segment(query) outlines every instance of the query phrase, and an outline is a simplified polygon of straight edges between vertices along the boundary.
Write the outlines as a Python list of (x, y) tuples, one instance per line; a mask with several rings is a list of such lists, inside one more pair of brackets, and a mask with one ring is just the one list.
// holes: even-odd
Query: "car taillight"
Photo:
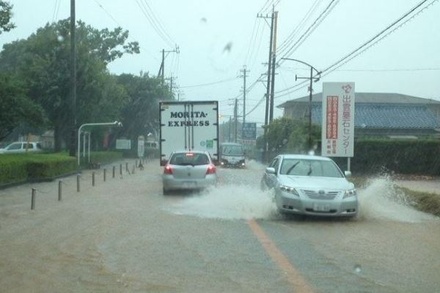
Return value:
[(164, 168), (164, 174), (173, 174), (172, 169), (173, 168), (169, 165), (166, 165)]
[(210, 164), (208, 167), (206, 174), (214, 174), (216, 173), (216, 169), (215, 165)]

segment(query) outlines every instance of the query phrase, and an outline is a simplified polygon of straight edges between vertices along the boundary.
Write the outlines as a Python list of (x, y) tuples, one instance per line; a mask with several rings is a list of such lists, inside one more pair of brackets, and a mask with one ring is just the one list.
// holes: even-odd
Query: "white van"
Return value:
[(245, 151), (244, 146), (238, 143), (222, 143), (220, 146), (220, 160), (221, 166), (228, 167), (239, 168), (243, 168), (246, 166), (245, 157)]
[(42, 147), (40, 143), (38, 142), (14, 142), (4, 147), (6, 148), (0, 148), (0, 154), (18, 153), (33, 152), (40, 152), (42, 151)]

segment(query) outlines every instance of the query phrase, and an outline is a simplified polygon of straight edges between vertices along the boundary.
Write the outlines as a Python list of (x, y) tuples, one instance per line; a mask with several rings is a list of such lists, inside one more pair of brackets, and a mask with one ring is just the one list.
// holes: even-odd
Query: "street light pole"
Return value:
[(313, 67), (310, 67), (310, 76), (309, 81), (310, 79), (309, 90), (309, 115), (308, 120), (309, 118), (308, 125), (308, 140), (309, 152), (312, 148), (312, 139), (311, 135), (312, 129), (312, 98), (313, 92), (312, 88), (313, 84), (312, 82), (313, 76)]
[[(282, 58), (282, 59), (291, 61), (295, 61), (303, 64), (310, 67), (310, 77), (299, 77), (295, 74), (295, 80), (300, 79), (308, 79), (310, 80), (309, 87), (309, 98), (308, 113), (309, 111), (308, 120), (308, 142), (309, 152), (312, 148), (312, 106), (313, 84), (313, 79), (316, 83), (320, 78), (321, 72), (311, 65), (303, 61), (295, 59), (289, 58)], [(313, 76), (314, 70), (316, 73), (316, 77)]]
[(115, 122), (101, 123), (86, 123), (81, 125), (78, 130), (78, 134), (77, 141), (78, 139), (77, 152), (77, 161), (79, 167), (80, 165), (80, 151), (81, 147), (80, 138), (82, 128), (86, 127), (87, 126), (122, 126), (122, 123), (118, 121), (113, 121)]

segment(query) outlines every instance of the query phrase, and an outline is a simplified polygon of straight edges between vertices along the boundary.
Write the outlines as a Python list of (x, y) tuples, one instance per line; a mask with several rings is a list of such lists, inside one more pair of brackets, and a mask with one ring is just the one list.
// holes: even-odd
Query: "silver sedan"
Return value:
[(208, 152), (202, 151), (176, 151), (171, 154), (167, 163), (164, 167), (164, 171), (162, 176), (163, 190), (163, 194), (165, 195), (174, 190), (200, 190), (217, 184), (217, 170)]
[(349, 171), (343, 172), (331, 158), (309, 155), (283, 154), (276, 157), (266, 169), (261, 182), (262, 189), (273, 189), (275, 202), (279, 212), (283, 214), (293, 214), (323, 216), (338, 216), (355, 217), (358, 212), (358, 199), (356, 190), (353, 183), (349, 182), (345, 177), (351, 175)]

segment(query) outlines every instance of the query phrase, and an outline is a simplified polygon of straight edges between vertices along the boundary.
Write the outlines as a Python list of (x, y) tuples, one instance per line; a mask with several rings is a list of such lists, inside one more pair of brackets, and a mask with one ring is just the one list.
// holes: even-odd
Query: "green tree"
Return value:
[(122, 110), (122, 120), (124, 127), (124, 132), (127, 137), (134, 140), (140, 135), (146, 136), (148, 133), (157, 134), (159, 127), (159, 109), (158, 105), (160, 100), (168, 100), (172, 99), (172, 93), (170, 92), (168, 87), (162, 84), (160, 79), (156, 78), (151, 78), (146, 74), (141, 74), (140, 76), (136, 76), (129, 74), (122, 74), (117, 79), (119, 84), (121, 84), (126, 89), (125, 105)]
[[(274, 119), (267, 129), (266, 136), (266, 140), (268, 143), (268, 149), (272, 157), (276, 154), (283, 152), (306, 153), (309, 151), (308, 140), (309, 132), (308, 123), (298, 120), (294, 120), (290, 118), (282, 117), (283, 118)], [(313, 145), (317, 143), (320, 139), (320, 126), (316, 125), (312, 125), (312, 129), (311, 136)], [(262, 144), (264, 140), (264, 137), (258, 140), (258, 147), (263, 148)]]
[(12, 12), (13, 5), (12, 5), (8, 2), (0, 0), (0, 34), (1, 36), (2, 32), (7, 32), (14, 28), (15, 28), (15, 24), (11, 22)]
[(40, 127), (46, 124), (44, 110), (37, 104), (27, 98), (23, 89), (23, 84), (18, 80), (8, 75), (0, 73), (0, 140), (4, 139), (15, 129), (19, 126), (32, 127)]
[(60, 150), (63, 142), (72, 139), (71, 133), (73, 117), (76, 117), (77, 127), (84, 123), (110, 121), (118, 120), (123, 101), (123, 88), (116, 84), (107, 69), (107, 65), (111, 62), (125, 54), (139, 53), (139, 47), (137, 42), (126, 43), (128, 32), (118, 28), (111, 31), (107, 29), (97, 30), (79, 21), (76, 29), (77, 43), (77, 90), (76, 107), (73, 108), (70, 77), (70, 22), (67, 18), (56, 23), (48, 24), (25, 40), (21, 40), (5, 45), (0, 57), (0, 71), (13, 72), (22, 78), (26, 85), (28, 97), (43, 107), (47, 114), (54, 130), (56, 151)]

